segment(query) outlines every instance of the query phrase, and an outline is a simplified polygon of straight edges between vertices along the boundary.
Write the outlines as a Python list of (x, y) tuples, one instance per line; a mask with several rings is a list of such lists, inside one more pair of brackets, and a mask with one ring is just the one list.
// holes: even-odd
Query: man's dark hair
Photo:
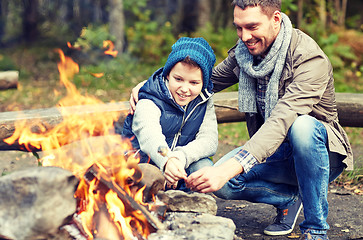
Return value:
[(237, 6), (243, 9), (247, 8), (248, 7), (255, 7), (260, 6), (263, 13), (270, 17), (271, 17), (276, 10), (279, 11), (281, 11), (281, 0), (233, 0), (232, 4), (233, 6)]

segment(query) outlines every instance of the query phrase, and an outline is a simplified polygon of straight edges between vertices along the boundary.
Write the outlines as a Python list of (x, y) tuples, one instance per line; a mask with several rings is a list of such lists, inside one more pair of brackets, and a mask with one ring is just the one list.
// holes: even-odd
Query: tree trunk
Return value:
[(326, 27), (327, 12), (326, 9), (326, 1), (324, 0), (319, 0), (318, 3), (318, 9), (319, 17), (321, 25), (321, 26), (324, 30)]
[(199, 0), (198, 3), (198, 28), (202, 28), (205, 27), (208, 22), (210, 22), (211, 10), (211, 5), (210, 0)]
[(29, 42), (33, 42), (39, 37), (38, 24), (38, 0), (23, 0), (24, 7), (23, 18), (23, 36), (25, 41)]
[(297, 20), (297, 28), (301, 28), (302, 23), (303, 19), (303, 6), (304, 0), (298, 0), (298, 5)]
[(110, 14), (109, 20), (110, 30), (110, 34), (114, 36), (115, 36), (116, 39), (114, 43), (115, 45), (115, 49), (120, 53), (118, 54), (122, 53), (124, 45), (124, 41), (125, 21), (123, 7), (123, 0), (109, 0)]
[(216, 31), (220, 28), (222, 28), (231, 27), (233, 23), (233, 9), (231, 6), (231, 1), (229, 0), (214, 0), (214, 4), (212, 4), (211, 17), (211, 21), (215, 31)]
[(338, 23), (339, 26), (344, 27), (345, 25), (345, 20), (347, 5), (347, 1), (349, 0), (342, 0), (341, 9), (339, 16)]

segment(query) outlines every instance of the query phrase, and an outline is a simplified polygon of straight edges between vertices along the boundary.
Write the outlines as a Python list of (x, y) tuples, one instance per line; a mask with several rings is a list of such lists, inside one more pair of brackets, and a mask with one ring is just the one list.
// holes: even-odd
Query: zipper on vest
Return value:
[(183, 117), (182, 123), (180, 128), (178, 132), (174, 137), (171, 148), (170, 148), (172, 152), (176, 146), (176, 145), (181, 134), (182, 129), (185, 124), (185, 123), (187, 120), (192, 114), (198, 106), (208, 100), (213, 96), (213, 94), (211, 95), (207, 98), (197, 104), (190, 112), (186, 118), (185, 116), (186, 112), (184, 112)]
[(171, 147), (171, 151), (173, 151), (176, 146), (177, 143), (180, 135), (181, 135), (181, 127), (178, 132), (175, 136), (173, 140), (173, 142)]
[(178, 132), (174, 137), (171, 148), (172, 152), (176, 146), (177, 143), (180, 135), (181, 135), (181, 131), (185, 123), (185, 111), (183, 114), (183, 118), (181, 126), (178, 131)]

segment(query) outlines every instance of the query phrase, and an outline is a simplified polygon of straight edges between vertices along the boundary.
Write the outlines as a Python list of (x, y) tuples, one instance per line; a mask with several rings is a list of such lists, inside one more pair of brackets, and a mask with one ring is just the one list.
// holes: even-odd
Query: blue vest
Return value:
[[(171, 149), (177, 146), (183, 146), (195, 139), (196, 136), (203, 121), (206, 111), (208, 99), (214, 95), (206, 89), (212, 89), (212, 83), (206, 88), (203, 89), (201, 94), (187, 105), (185, 110), (174, 101), (166, 85), (162, 76), (162, 67), (153, 74), (139, 91), (139, 99), (150, 99), (157, 105), (161, 112), (160, 121), (163, 135), (166, 137), (166, 142)], [(125, 120), (122, 132), (122, 135), (130, 139), (134, 148), (136, 149), (140, 149), (139, 143), (132, 131), (132, 125), (133, 115), (129, 114)], [(147, 157), (145, 153), (141, 153), (142, 157)], [(176, 141), (174, 145), (172, 141)]]

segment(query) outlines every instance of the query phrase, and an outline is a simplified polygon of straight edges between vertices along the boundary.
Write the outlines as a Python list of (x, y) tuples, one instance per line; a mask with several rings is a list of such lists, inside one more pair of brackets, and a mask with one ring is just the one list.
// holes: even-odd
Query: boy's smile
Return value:
[(171, 70), (168, 76), (169, 84), (169, 89), (174, 99), (178, 105), (182, 106), (186, 105), (197, 97), (201, 92), (203, 85), (203, 79), (202, 72), (200, 68), (189, 65), (182, 62), (178, 62)]

